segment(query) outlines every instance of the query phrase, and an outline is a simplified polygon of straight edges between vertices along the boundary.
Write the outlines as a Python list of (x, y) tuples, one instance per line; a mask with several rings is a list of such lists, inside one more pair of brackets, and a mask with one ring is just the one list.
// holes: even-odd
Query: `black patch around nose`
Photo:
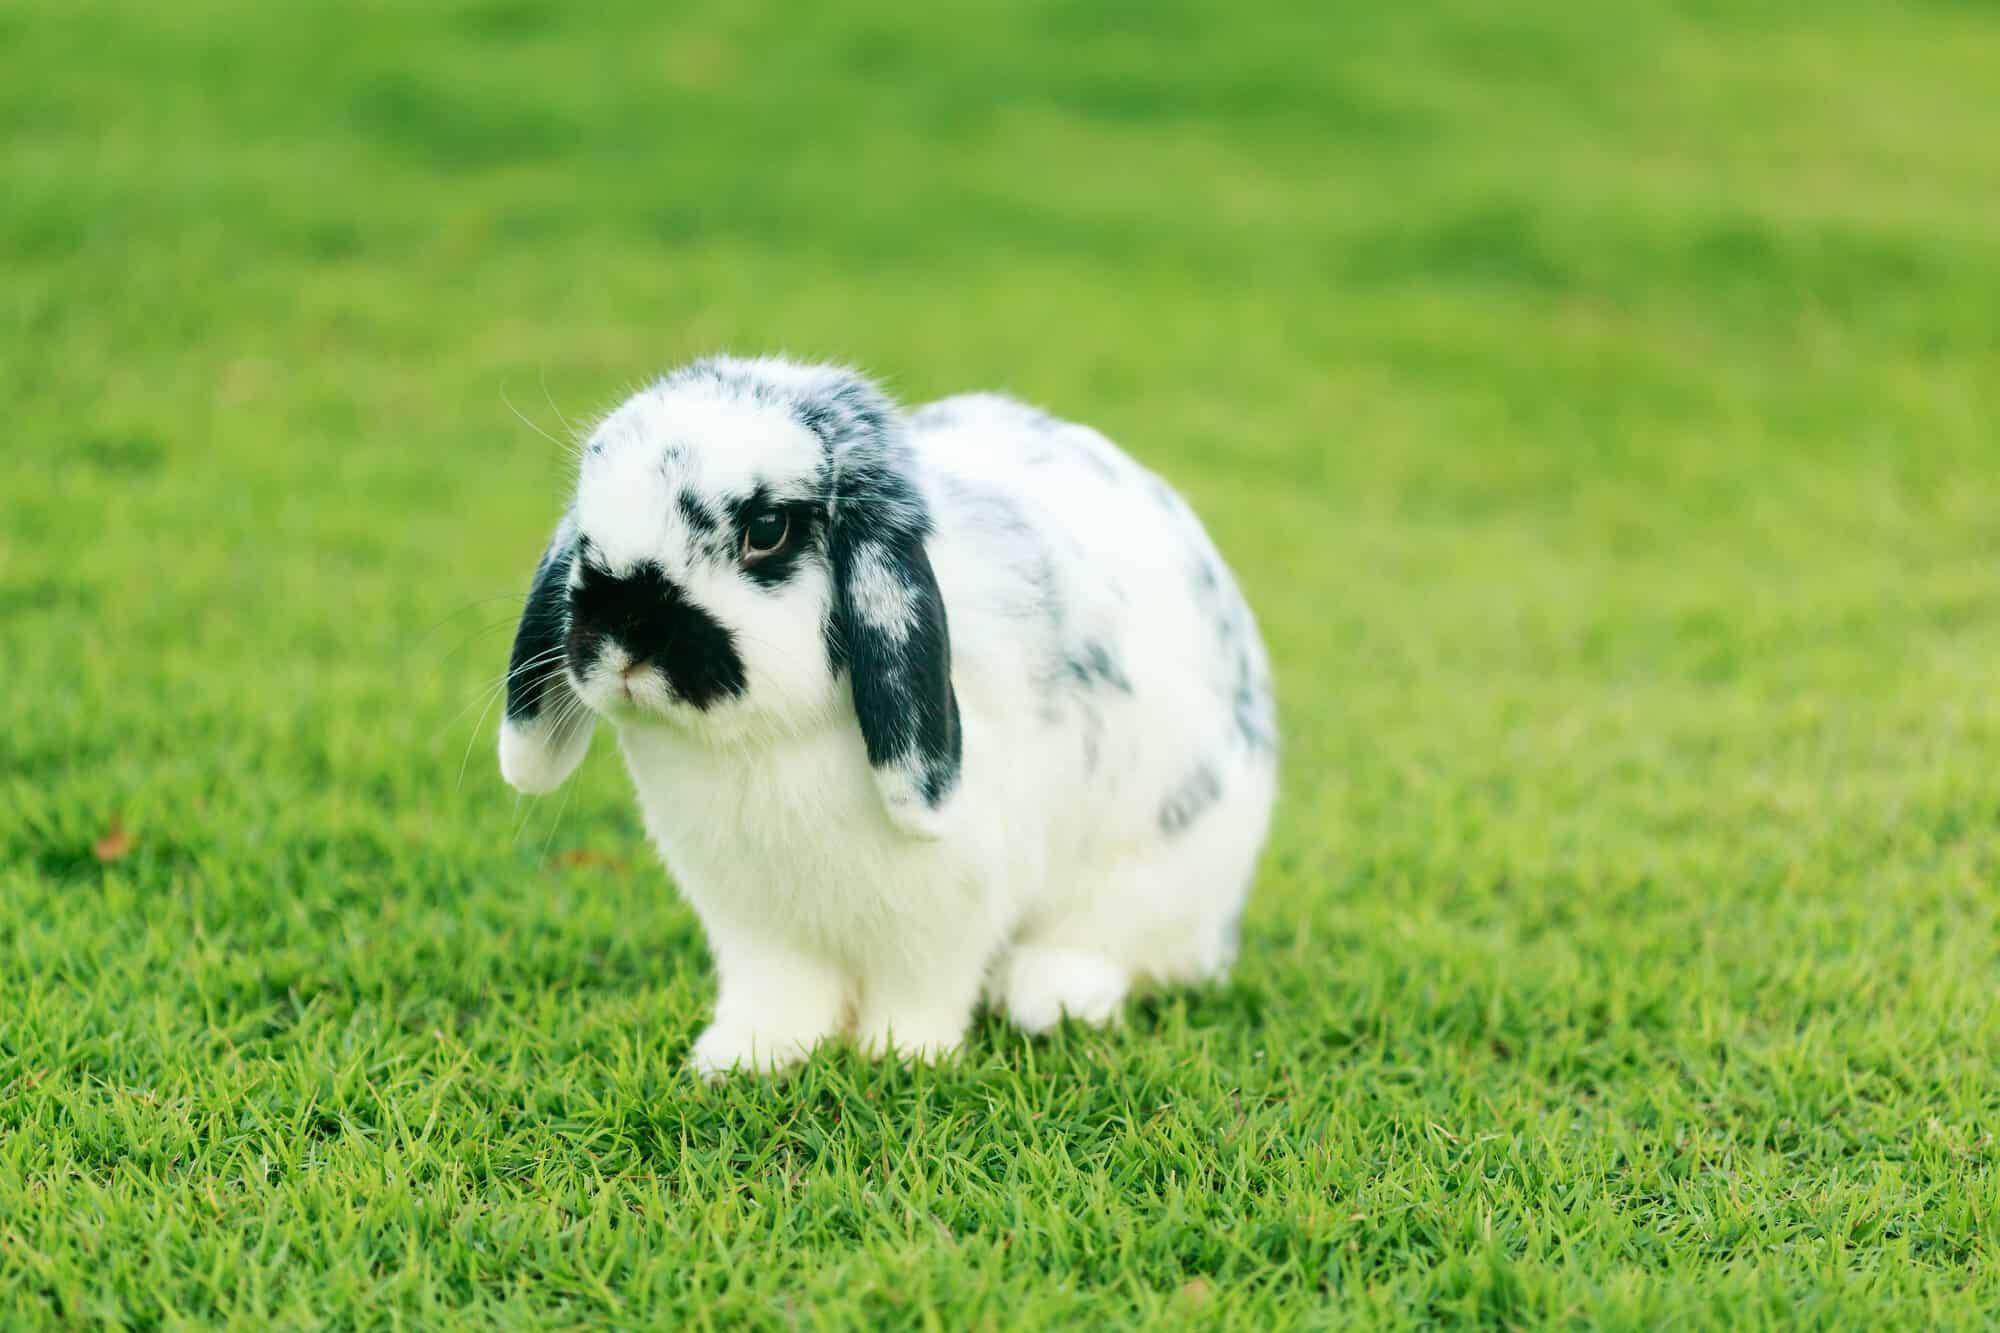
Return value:
[(567, 646), (573, 667), (580, 675), (595, 661), (607, 641), (624, 649), (637, 662), (649, 661), (664, 676), (675, 697), (699, 709), (742, 693), (747, 682), (732, 633), (696, 605), (653, 563), (642, 564), (630, 574), (618, 577), (587, 561), (581, 567), (581, 582), (571, 591), (571, 619)]

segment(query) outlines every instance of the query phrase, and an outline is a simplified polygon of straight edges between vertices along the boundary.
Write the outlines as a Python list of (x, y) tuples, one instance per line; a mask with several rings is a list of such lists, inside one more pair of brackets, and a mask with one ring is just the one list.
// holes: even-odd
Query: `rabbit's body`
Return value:
[[(817, 676), (793, 660), (803, 649), (753, 625), (754, 602), (732, 616), (690, 566), (687, 597), (733, 628), (749, 703), (768, 680), (785, 698), (739, 709), (731, 697), (698, 712), (662, 703), (670, 720), (608, 704), (650, 833), (707, 930), (723, 982), (716, 1022), (695, 1046), (699, 1069), (783, 1065), (835, 1031), (851, 1030), (865, 1046), (933, 1055), (957, 1044), (983, 983), (1021, 1026), (1040, 1032), (1061, 1016), (1108, 1020), (1133, 982), (1211, 977), (1227, 965), (1275, 792), (1275, 738), (1267, 664), (1251, 616), (1195, 517), (1167, 486), (1096, 434), (995, 395), (973, 395), (926, 406), (902, 424), (894, 485), (833, 500), (823, 529), (826, 668)], [(871, 638), (915, 653), (933, 623), (953, 727), (899, 748), (870, 717)], [(904, 557), (842, 556), (841, 523), (865, 526), (887, 516), (921, 512), (929, 529), (913, 557), (935, 581), (905, 582)], [(762, 368), (778, 409), (813, 417), (814, 371), (772, 363), (719, 363)], [(625, 511), (593, 506), (587, 455), (576, 524), (614, 546)], [(673, 505), (635, 470), (603, 495), (634, 513)], [(890, 713), (943, 721), (922, 685), (891, 695)], [(598, 677), (578, 669), (572, 629), (568, 671), (588, 695)], [(525, 736), (542, 724), (510, 704), (510, 727)], [(683, 669), (673, 688), (687, 698), (702, 678)], [(582, 750), (550, 723), (548, 745)], [(786, 577), (809, 589), (817, 576), (804, 565)]]

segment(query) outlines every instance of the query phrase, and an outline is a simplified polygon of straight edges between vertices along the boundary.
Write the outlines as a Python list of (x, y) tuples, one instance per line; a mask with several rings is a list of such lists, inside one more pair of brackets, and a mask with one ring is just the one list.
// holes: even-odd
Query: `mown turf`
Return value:
[[(1985, 3), (1218, 5), (1200, 2), (774, 6), (124, 4), (0, 6), (0, 1324), (12, 1326), (1205, 1325), (1977, 1326), (2000, 1312), (2000, 892), (2000, 14)], [(885, 1071), (833, 1052), (792, 1082), (700, 1088), (680, 1068), (711, 991), (696, 929), (649, 855), (609, 746), (564, 796), (518, 804), (492, 772), (486, 693), (568, 466), (556, 438), (662, 367), (719, 347), (853, 359), (913, 398), (998, 386), (1100, 426), (1186, 489), (1245, 578), (1280, 671), (1287, 790), (1232, 984), (1137, 1006), (1126, 1030), (1029, 1043), (987, 1019), (955, 1067)]]

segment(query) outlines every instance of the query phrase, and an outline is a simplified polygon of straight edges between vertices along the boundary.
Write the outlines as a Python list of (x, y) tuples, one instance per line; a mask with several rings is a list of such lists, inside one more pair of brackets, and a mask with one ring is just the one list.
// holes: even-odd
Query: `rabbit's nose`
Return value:
[(644, 673), (649, 673), (654, 669), (652, 659), (648, 657), (635, 659), (621, 670), (621, 676), (629, 682)]

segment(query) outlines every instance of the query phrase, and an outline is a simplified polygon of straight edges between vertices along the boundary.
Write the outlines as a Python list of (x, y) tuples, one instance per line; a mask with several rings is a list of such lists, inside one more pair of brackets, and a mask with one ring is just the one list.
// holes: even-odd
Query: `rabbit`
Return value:
[(1268, 660), (1251, 613), (1194, 513), (1172, 489), (1097, 433), (994, 393), (952, 397), (905, 413), (863, 375), (841, 367), (718, 356), (673, 372), (616, 407), (583, 443), (574, 498), (536, 568), (510, 658), (498, 757), (503, 778), (524, 794), (551, 791), (582, 761), (598, 719), (611, 723), (637, 794), (644, 825), (705, 931), (720, 982), (713, 1018), (688, 1057), (701, 1076), (784, 1070), (827, 1039), (850, 1034), (864, 1052), (934, 1060), (955, 1051), (983, 994), (1026, 1033), (1116, 1020), (1132, 987), (1220, 977), (1228, 968), (1277, 790), (1277, 733)]

